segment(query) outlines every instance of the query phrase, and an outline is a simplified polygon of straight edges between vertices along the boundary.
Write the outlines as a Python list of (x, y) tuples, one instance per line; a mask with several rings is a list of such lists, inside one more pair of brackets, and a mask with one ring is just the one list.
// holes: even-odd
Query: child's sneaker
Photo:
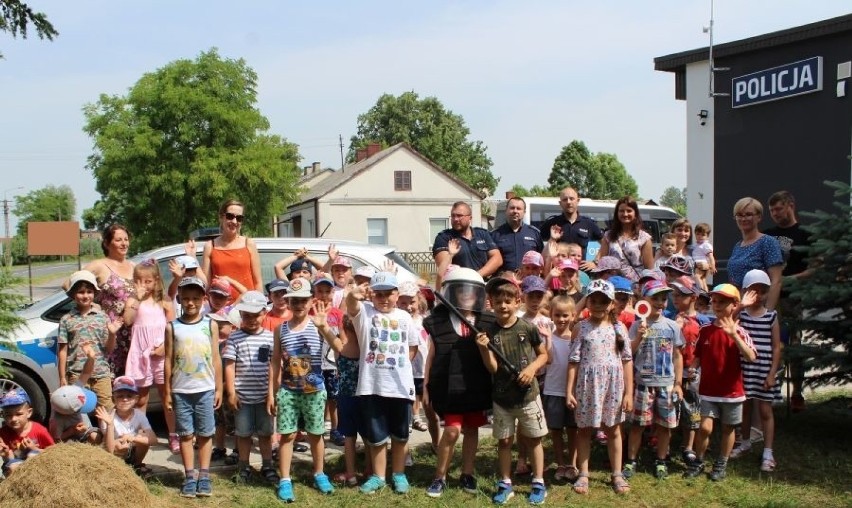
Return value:
[(186, 478), (181, 488), (180, 497), (189, 498), (195, 498), (197, 495), (197, 479), (190, 477)]
[(761, 463), (760, 470), (763, 472), (774, 472), (776, 465), (776, 461), (772, 458), (764, 458)]
[(705, 468), (705, 464), (701, 460), (696, 460), (693, 464), (689, 465), (685, 472), (683, 473), (683, 477), (687, 479), (695, 478), (703, 473)]
[(372, 494), (382, 489), (386, 486), (385, 480), (374, 474), (369, 477), (367, 481), (362, 484), (360, 488), (361, 493), (368, 494)]
[(224, 460), (227, 455), (227, 450), (222, 448), (213, 448), (212, 450), (211, 457), (211, 461), (217, 461)]
[(531, 491), (528, 497), (528, 502), (533, 505), (539, 505), (544, 504), (547, 493), (544, 483), (538, 482), (533, 482), (531, 486)]
[(323, 494), (329, 494), (333, 493), (334, 489), (329, 480), (328, 476), (324, 473), (319, 473), (314, 476), (314, 484), (317, 489)]
[(662, 480), (668, 478), (668, 469), (665, 460), (657, 460), (655, 464), (655, 476), (658, 480)]
[(277, 492), (277, 495), (279, 499), (288, 503), (294, 502), (295, 500), (292, 483), (290, 479), (283, 479), (279, 481)]
[(751, 450), (752, 444), (749, 440), (743, 440), (739, 445), (732, 449), (731, 453), (729, 458), (734, 459), (738, 458)]
[(426, 491), (428, 497), (437, 498), (441, 496), (447, 487), (446, 480), (439, 478), (435, 478)]
[(345, 436), (336, 428), (331, 430), (329, 434), (329, 438), (332, 443), (337, 446), (345, 446)]
[(513, 489), (511, 484), (503, 481), (497, 482), (497, 491), (493, 497), (492, 496), (492, 501), (496, 504), (500, 505), (504, 504), (510, 500), (514, 495)]
[(202, 497), (208, 497), (212, 496), (212, 485), (211, 481), (209, 477), (202, 477), (197, 480), (197, 496)]
[(410, 489), (410, 485), (405, 474), (406, 473), (394, 473), (392, 476), (393, 488), (395, 492), (399, 494), (403, 494), (407, 493)]
[(636, 472), (637, 464), (637, 460), (629, 460), (625, 462), (622, 471), (622, 476), (627, 479), (632, 478)]
[(461, 474), (459, 479), (460, 485), (465, 492), (473, 494), (478, 494), (477, 481), (474, 476), (467, 474)]
[(709, 475), (709, 480), (716, 482), (723, 480), (726, 476), (726, 464), (721, 464), (717, 462), (714, 465)]

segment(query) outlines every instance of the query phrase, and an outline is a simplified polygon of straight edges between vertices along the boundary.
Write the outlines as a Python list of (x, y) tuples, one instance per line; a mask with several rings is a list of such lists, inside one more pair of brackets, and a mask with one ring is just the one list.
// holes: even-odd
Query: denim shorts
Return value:
[(379, 446), (387, 443), (389, 439), (400, 442), (406, 442), (409, 438), (411, 418), (412, 401), (408, 399), (385, 397), (374, 395), (358, 396), (361, 425), (365, 442), (372, 446)]
[(339, 395), (337, 402), (338, 424), (337, 429), (344, 437), (356, 437), (359, 430), (359, 405), (358, 400), (360, 397), (344, 395)]
[(327, 400), (336, 401), (339, 394), (339, 378), (337, 370), (322, 370), (325, 388), (327, 396)]
[(172, 393), (173, 409), (175, 416), (175, 428), (178, 435), (182, 437), (192, 436), (209, 437), (215, 433), (214, 404), (215, 392), (212, 390), (198, 393)]
[(268, 414), (266, 403), (261, 403), (249, 404), (241, 403), (235, 414), (235, 435), (238, 437), (248, 437), (255, 435), (262, 437), (267, 437), (273, 435), (273, 417)]

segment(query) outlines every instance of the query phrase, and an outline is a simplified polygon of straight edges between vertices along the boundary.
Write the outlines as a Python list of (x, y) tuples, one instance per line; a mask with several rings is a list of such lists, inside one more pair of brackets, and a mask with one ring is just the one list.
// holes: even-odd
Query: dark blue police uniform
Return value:
[(459, 266), (479, 270), (487, 263), (489, 250), (498, 249), (489, 232), (482, 228), (472, 227), (473, 235), (471, 240), (467, 239), (458, 232), (452, 229), (447, 229), (439, 233), (435, 239), (432, 250), (433, 256), (442, 251), (448, 251), (448, 243), (450, 239), (455, 238), (459, 239), (461, 248), (458, 254), (452, 259), (452, 263)]
[(589, 241), (600, 241), (603, 235), (601, 230), (593, 219), (585, 216), (579, 216), (574, 223), (570, 223), (563, 213), (549, 217), (541, 224), (540, 231), (543, 241), (548, 241), (550, 238), (550, 230), (553, 225), (559, 225), (562, 229), (562, 236), (560, 242), (565, 243), (575, 243), (581, 246), (582, 249), (583, 259), (586, 259), (586, 252)]
[(498, 249), (500, 250), (503, 260), (503, 264), (499, 271), (514, 271), (521, 267), (523, 255), (530, 250), (534, 250), (540, 253), (543, 249), (543, 243), (540, 231), (535, 227), (522, 223), (517, 232), (513, 231), (510, 224), (506, 223), (491, 232), (491, 236)]

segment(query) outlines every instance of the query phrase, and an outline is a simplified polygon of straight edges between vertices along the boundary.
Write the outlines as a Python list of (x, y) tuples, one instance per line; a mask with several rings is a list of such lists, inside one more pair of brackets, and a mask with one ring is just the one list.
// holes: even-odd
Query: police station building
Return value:
[(658, 57), (654, 69), (674, 73), (675, 99), (686, 101), (688, 214), (692, 223), (709, 222), (713, 227), (713, 240), (718, 259), (726, 260), (740, 235), (733, 218), (732, 206), (740, 197), (749, 196), (759, 199), (765, 207), (762, 229), (771, 226), (766, 199), (777, 190), (789, 190), (796, 196), (798, 210), (832, 209), (832, 191), (822, 181), (835, 180), (849, 183), (852, 175), (852, 19), (849, 15), (719, 45)]

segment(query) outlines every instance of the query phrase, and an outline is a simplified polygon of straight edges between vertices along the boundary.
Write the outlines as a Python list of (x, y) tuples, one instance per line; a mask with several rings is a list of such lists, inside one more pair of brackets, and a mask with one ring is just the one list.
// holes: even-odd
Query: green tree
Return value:
[(493, 164), (487, 154), (485, 145), (480, 141), (469, 141), (470, 131), (462, 117), (445, 108), (436, 97), (419, 98), (417, 93), (410, 91), (397, 97), (390, 94), (383, 94), (369, 111), (358, 116), (357, 134), (351, 137), (349, 151), (349, 161), (353, 160), (357, 150), (365, 147), (370, 143), (381, 143), (384, 148), (402, 142), (407, 142), (420, 153), (477, 190), (487, 189), (489, 195), (493, 194), (499, 182), (490, 169)]
[[(24, 305), (24, 296), (12, 290), (15, 286), (19, 286), (23, 281), (14, 275), (9, 267), (0, 267), (0, 347), (7, 349), (16, 349), (16, 344), (14, 341), (15, 337), (13, 332), (25, 321), (15, 312)], [(0, 377), (6, 377), (9, 373), (4, 369), (5, 363), (0, 359)]]
[(582, 141), (574, 140), (564, 147), (556, 158), (548, 179), (550, 189), (557, 193), (566, 187), (573, 187), (580, 196), (595, 199), (618, 199), (626, 195), (636, 196), (638, 192), (638, 186), (615, 155), (606, 153), (592, 153)]
[(801, 307), (791, 316), (805, 316), (795, 323), (795, 328), (806, 331), (802, 344), (785, 347), (785, 355), (801, 359), (809, 372), (805, 383), (811, 386), (840, 385), (852, 383), (852, 230), (849, 226), (852, 215), (850, 200), (852, 189), (848, 184), (836, 181), (824, 183), (834, 189), (834, 211), (801, 212), (802, 217), (813, 221), (803, 228), (810, 233), (813, 240), (810, 246), (803, 248), (813, 273), (808, 277), (801, 279), (785, 279), (784, 283)]
[[(28, 37), (28, 31), (30, 24), (35, 30), (37, 36), (41, 39), (47, 39), (52, 41), (54, 37), (59, 36), (58, 32), (48, 20), (46, 14), (39, 12), (34, 12), (27, 4), (17, 0), (0, 0), (0, 32), (9, 32), (14, 39), (19, 35), (24, 39)], [(0, 58), (3, 58), (2, 52)]]
[(559, 195), (559, 191), (555, 191), (548, 187), (536, 184), (528, 189), (519, 184), (516, 184), (508, 190), (518, 197), (554, 197)]
[(134, 249), (144, 249), (185, 240), (192, 230), (216, 224), (218, 206), (226, 199), (235, 198), (247, 204), (244, 228), (249, 235), (268, 234), (270, 219), (297, 197), (298, 163), (300, 159), (296, 145), (268, 132), (269, 122), (257, 108), (257, 75), (243, 60), (222, 59), (215, 48), (200, 54), (195, 60), (181, 59), (142, 76), (125, 97), (101, 95), (97, 103), (85, 105), (86, 124), (83, 130), (94, 139), (95, 151), (89, 158), (88, 165), (96, 180), (96, 188), (101, 194), (100, 202), (83, 214), (86, 225), (100, 228), (110, 221), (119, 221), (126, 225), (134, 236)]
[(27, 222), (73, 221), (76, 214), (76, 199), (70, 186), (66, 185), (57, 186), (49, 185), (48, 186), (32, 191), (25, 195), (16, 197), (13, 213), (19, 218), (17, 234), (25, 238), (27, 234)]
[(665, 189), (660, 197), (660, 205), (671, 208), (681, 215), (686, 217), (687, 207), (687, 200), (686, 202), (687, 190), (686, 188), (679, 189), (673, 186), (670, 186)]

